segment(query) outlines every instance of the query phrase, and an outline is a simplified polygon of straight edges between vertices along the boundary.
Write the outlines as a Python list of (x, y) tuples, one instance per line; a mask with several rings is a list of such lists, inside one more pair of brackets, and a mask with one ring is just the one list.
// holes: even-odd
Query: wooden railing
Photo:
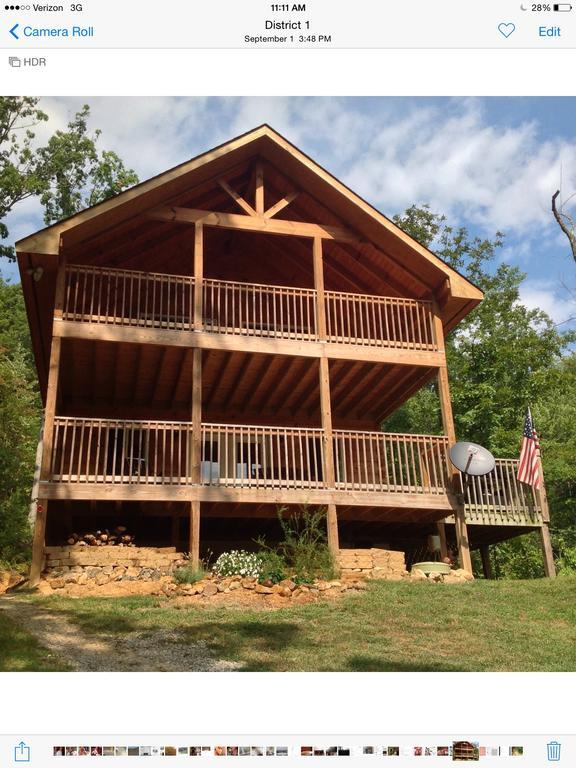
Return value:
[(430, 350), (437, 349), (434, 332), (432, 308), (431, 302), (387, 297), (369, 296), (338, 292), (326, 291), (326, 314), (328, 339), (335, 342), (364, 345), (389, 346)]
[(65, 320), (183, 330), (190, 330), (193, 326), (193, 306), (194, 284), (193, 278), (155, 273), (148, 273), (130, 270), (107, 269), (70, 265), (66, 269), (66, 277), (63, 316)]
[(82, 484), (88, 483), (107, 484), (186, 484), (190, 482), (190, 424), (176, 422), (148, 422), (56, 417), (54, 424), (53, 449), (50, 468), (51, 480), (55, 482)]
[[(193, 329), (194, 277), (73, 265), (67, 265), (66, 269), (63, 320), (190, 331)], [(264, 285), (207, 279), (203, 283), (202, 330), (209, 333), (228, 334), (315, 341), (319, 340), (316, 317), (317, 292), (311, 289)], [(327, 291), (325, 295), (326, 307), (327, 340), (332, 343), (428, 350), (438, 350), (434, 332), (431, 302)]]
[(316, 291), (308, 289), (280, 287), (206, 279), (204, 285), (203, 313), (204, 317), (204, 330), (213, 332), (295, 339), (313, 340), (317, 339), (315, 314)]
[[(50, 473), (52, 482), (75, 484), (191, 484), (191, 451), (192, 425), (188, 422), (153, 422), (56, 417)], [(310, 489), (326, 489), (323, 430), (314, 428), (293, 428), (212, 424), (203, 424), (202, 428), (201, 485), (216, 486)], [(336, 467), (335, 490), (431, 494), (446, 494), (446, 458), (447, 440), (442, 437), (335, 431), (333, 443)]]
[(285, 428), (208, 424), (202, 427), (203, 452), (202, 471), (202, 485), (228, 485), (238, 487), (259, 487), (324, 488), (322, 430), (307, 428)]
[(447, 463), (448, 440), (444, 437), (366, 432), (334, 431), (336, 487), (345, 490), (365, 490), (410, 493), (445, 494), (448, 486)]
[(465, 515), (468, 523), (483, 525), (505, 525), (516, 526), (539, 525), (542, 519), (541, 512), (537, 497), (533, 489), (517, 480), (518, 460), (508, 459), (497, 459), (495, 469), (490, 473), (481, 477), (472, 477), (465, 491)]

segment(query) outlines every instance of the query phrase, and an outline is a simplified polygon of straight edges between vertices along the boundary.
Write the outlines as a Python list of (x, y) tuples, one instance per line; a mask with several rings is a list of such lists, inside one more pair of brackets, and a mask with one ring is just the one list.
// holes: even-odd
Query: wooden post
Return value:
[[(202, 350), (194, 347), (193, 354), (192, 383), (192, 409), (191, 417), (192, 421), (191, 440), (191, 481), (193, 485), (199, 485), (201, 481), (202, 437)], [(203, 322), (203, 228), (202, 223), (195, 223), (194, 252), (194, 328), (197, 332), (202, 330)], [(200, 563), (200, 502), (194, 499), (190, 504), (190, 518), (189, 551), (192, 568), (198, 568)]]
[(39, 499), (40, 487), (40, 476), (43, 453), (43, 441), (44, 419), (42, 418), (36, 452), (34, 473), (28, 519), (31, 530), (34, 530), (37, 511), (37, 504)]
[(440, 539), (440, 549), (442, 561), (443, 560), (448, 557), (448, 550), (446, 534), (446, 530), (444, 521), (440, 521), (436, 524), (437, 528), (437, 532)]
[(203, 318), (202, 320), (203, 309), (203, 225), (200, 221), (195, 224), (194, 251), (194, 330), (201, 331), (203, 326)]
[(488, 544), (482, 544), (480, 547), (480, 551), (482, 563), (484, 577), (489, 580), (493, 579), (493, 574)]
[(316, 294), (316, 330), (319, 340), (326, 341), (327, 337), (326, 310), (324, 282), (322, 242), (321, 238), (317, 237), (313, 239), (313, 255), (314, 283)]
[(548, 577), (552, 578), (556, 577), (556, 572), (550, 536), (549, 526), (548, 522), (543, 522), (540, 531), (541, 545), (543, 554), (545, 574)]
[[(437, 305), (434, 305), (434, 324), (437, 344), (439, 349), (444, 355), (444, 361), (438, 370), (438, 389), (444, 434), (448, 437), (450, 448), (456, 441), (447, 367), (445, 357), (445, 348), (443, 326)], [(454, 516), (455, 520), (455, 529), (460, 563), (460, 567), (472, 573), (472, 563), (470, 553), (470, 548), (463, 504), (459, 504)], [(458, 470), (450, 466), (453, 489), (456, 494), (459, 490), (457, 485), (459, 477)]]
[(265, 209), (264, 186), (264, 176), (262, 163), (258, 160), (256, 167), (256, 176), (255, 199), (255, 210), (259, 216), (263, 216)]
[(550, 514), (544, 478), (542, 460), (540, 456), (538, 458), (538, 469), (541, 481), (541, 487), (536, 492), (537, 497), (540, 507), (542, 518), (542, 526), (540, 530), (541, 543), (544, 560), (545, 575), (552, 578), (556, 577), (556, 572), (549, 530)]
[[(58, 390), (61, 348), (61, 338), (55, 335), (55, 326), (57, 322), (61, 322), (64, 300), (65, 278), (65, 263), (63, 259), (59, 266), (56, 284), (53, 326), (44, 417), (39, 483), (49, 481), (53, 448), (54, 422), (58, 397)], [(45, 533), (48, 502), (46, 498), (37, 498), (32, 549), (32, 559), (29, 577), (29, 586), (33, 587), (38, 584), (42, 572), (44, 560)]]
[(36, 504), (36, 511), (32, 547), (32, 559), (29, 576), (29, 587), (35, 587), (39, 583), (44, 564), (45, 531), (46, 527), (47, 505), (47, 499), (39, 498)]
[[(321, 422), (323, 433), (322, 442), (324, 462), (323, 466), (325, 485), (331, 489), (335, 489), (335, 476), (333, 438), (331, 407), (329, 365), (328, 358), (321, 356), (319, 362), (319, 382), (320, 392)], [(317, 333), (320, 340), (326, 340), (326, 312), (324, 288), (322, 244), (321, 238), (317, 237), (313, 239), (313, 255), (314, 279), (316, 294), (316, 317)], [(339, 551), (339, 539), (336, 504), (327, 504), (327, 529), (328, 545), (333, 557), (337, 558)]]

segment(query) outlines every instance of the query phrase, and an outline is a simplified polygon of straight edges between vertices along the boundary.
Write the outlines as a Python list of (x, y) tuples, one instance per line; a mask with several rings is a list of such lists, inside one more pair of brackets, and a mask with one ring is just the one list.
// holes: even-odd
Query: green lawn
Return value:
[[(333, 601), (271, 611), (259, 611), (236, 608), (173, 607), (170, 600), (149, 597), (68, 599), (63, 597), (31, 598), (51, 610), (63, 614), (88, 634), (129, 632), (133, 630), (177, 629), (183, 642), (206, 641), (218, 658), (240, 662), (245, 670), (280, 671), (576, 671), (576, 577), (549, 580), (477, 582), (454, 587), (421, 583), (372, 582), (368, 590)], [(41, 661), (41, 653), (16, 634), (9, 646), (16, 645), (11, 668), (32, 668)], [(0, 634), (0, 647), (5, 650), (0, 662), (6, 664), (6, 643)]]
[(66, 671), (69, 667), (61, 660), (56, 658), (45, 649), (31, 636), (26, 632), (20, 629), (7, 618), (0, 613), (0, 671), (7, 672), (40, 671)]

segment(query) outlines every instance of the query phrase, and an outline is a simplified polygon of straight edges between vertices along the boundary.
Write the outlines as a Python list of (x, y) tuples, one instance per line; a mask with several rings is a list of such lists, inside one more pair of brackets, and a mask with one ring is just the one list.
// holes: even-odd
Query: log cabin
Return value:
[[(266, 124), (117, 195), (17, 242), (17, 253), (44, 410), (43, 432), (38, 457), (31, 584), (40, 579), (46, 546), (61, 544), (73, 529), (129, 523), (141, 546), (171, 545), (188, 552), (194, 565), (207, 552), (250, 543), (261, 533), (274, 537), (278, 507), (319, 506), (325, 508), (330, 549), (383, 546), (404, 551), (411, 561), (424, 554), (432, 533), (444, 556), (452, 546), (462, 567), (471, 569), (470, 549), (479, 549), (489, 576), (488, 544), (530, 531), (540, 531), (548, 576), (553, 572), (545, 497), (516, 481), (516, 460), (499, 460), (492, 475), (476, 479), (462, 496), (459, 476), (447, 458), (455, 437), (444, 338), (482, 299), (481, 291)], [(437, 380), (443, 427), (443, 435), (385, 434), (382, 421), (432, 380)]]

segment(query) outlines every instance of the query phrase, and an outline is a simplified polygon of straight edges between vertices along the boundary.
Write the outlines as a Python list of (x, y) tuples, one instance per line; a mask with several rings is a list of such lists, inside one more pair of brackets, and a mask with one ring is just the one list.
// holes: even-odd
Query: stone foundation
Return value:
[(338, 561), (342, 579), (355, 579), (362, 578), (399, 580), (407, 575), (404, 553), (403, 552), (372, 548), (370, 549), (342, 549), (339, 554)]
[(144, 547), (111, 547), (107, 546), (93, 547), (69, 546), (65, 547), (45, 547), (45, 566), (43, 576), (55, 589), (70, 583), (83, 584), (93, 581), (98, 585), (103, 585), (113, 581), (158, 581), (164, 576), (170, 575), (177, 568), (187, 563), (181, 554), (173, 547), (162, 548)]

